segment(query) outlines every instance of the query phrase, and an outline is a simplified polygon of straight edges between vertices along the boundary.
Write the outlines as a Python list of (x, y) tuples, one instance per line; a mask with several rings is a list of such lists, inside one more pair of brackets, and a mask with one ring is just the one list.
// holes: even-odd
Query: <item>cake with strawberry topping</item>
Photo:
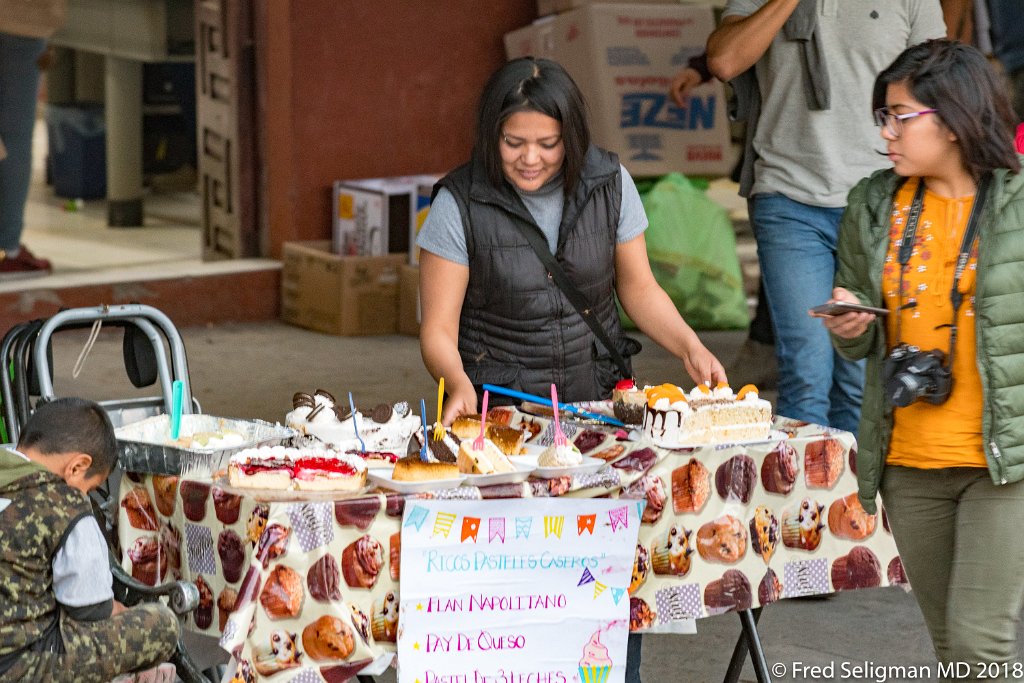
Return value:
[(616, 384), (612, 394), (613, 406), (613, 411), (616, 418), (628, 425), (639, 425), (643, 422), (647, 400), (644, 390), (637, 387), (633, 379), (623, 379)]
[(231, 486), (241, 488), (317, 491), (356, 491), (365, 487), (367, 467), (361, 456), (328, 450), (320, 451), (308, 451), (280, 446), (245, 449), (232, 456), (228, 468), (228, 481)]
[(756, 387), (748, 384), (735, 394), (728, 385), (721, 383), (713, 389), (705, 384), (699, 384), (688, 393), (678, 386), (667, 384), (644, 388), (646, 399), (643, 430), (657, 445), (669, 448), (697, 445), (731, 443), (764, 440), (769, 437), (772, 424), (772, 408), (769, 402), (760, 398)]

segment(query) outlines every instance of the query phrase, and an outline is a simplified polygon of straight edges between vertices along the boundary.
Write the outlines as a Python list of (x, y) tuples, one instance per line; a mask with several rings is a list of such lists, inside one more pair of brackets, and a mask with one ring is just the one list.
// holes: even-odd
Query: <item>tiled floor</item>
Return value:
[(45, 288), (57, 288), (90, 284), (157, 279), (187, 275), (192, 276), (266, 268), (267, 260), (257, 259), (232, 261), (202, 262), (201, 254), (200, 201), (197, 190), (191, 189), (169, 191), (146, 188), (144, 198), (145, 226), (129, 228), (109, 228), (106, 222), (106, 203), (102, 200), (84, 201), (78, 209), (73, 202), (55, 196), (53, 188), (45, 184), (46, 128), (41, 118), (37, 123), (34, 138), (33, 177), (25, 217), (25, 229), (22, 240), (38, 256), (50, 259), (54, 267), (52, 275), (42, 278), (0, 283), (0, 292)]

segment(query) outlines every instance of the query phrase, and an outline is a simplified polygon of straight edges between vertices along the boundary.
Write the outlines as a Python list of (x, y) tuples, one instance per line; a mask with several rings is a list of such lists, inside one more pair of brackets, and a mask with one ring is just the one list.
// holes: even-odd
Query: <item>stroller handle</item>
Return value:
[[(39, 384), (40, 398), (45, 401), (53, 400), (55, 396), (46, 352), (53, 334), (63, 327), (98, 321), (125, 321), (135, 324), (147, 336), (156, 351), (165, 411), (170, 413), (172, 406), (172, 380), (181, 380), (183, 385), (183, 413), (191, 414), (193, 405), (185, 348), (177, 329), (168, 317), (161, 311), (151, 306), (138, 304), (110, 306), (106, 305), (90, 308), (77, 308), (60, 311), (45, 321), (34, 341), (34, 363)], [(166, 338), (170, 349), (171, 366), (168, 370), (160, 332)]]

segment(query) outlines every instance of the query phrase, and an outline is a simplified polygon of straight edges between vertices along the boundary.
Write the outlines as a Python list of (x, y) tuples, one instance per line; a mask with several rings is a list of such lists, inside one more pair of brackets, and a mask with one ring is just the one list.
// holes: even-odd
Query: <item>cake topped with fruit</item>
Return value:
[(720, 383), (712, 389), (708, 384), (698, 384), (688, 393), (676, 385), (668, 384), (644, 388), (646, 400), (643, 430), (658, 445), (666, 447), (729, 443), (763, 440), (769, 438), (772, 422), (772, 408), (769, 402), (760, 398), (757, 388), (748, 384), (735, 393), (725, 383)]
[(638, 388), (633, 379), (623, 379), (617, 383), (613, 391), (613, 411), (616, 418), (629, 425), (638, 425), (642, 423), (644, 418), (644, 411), (647, 401), (644, 390)]

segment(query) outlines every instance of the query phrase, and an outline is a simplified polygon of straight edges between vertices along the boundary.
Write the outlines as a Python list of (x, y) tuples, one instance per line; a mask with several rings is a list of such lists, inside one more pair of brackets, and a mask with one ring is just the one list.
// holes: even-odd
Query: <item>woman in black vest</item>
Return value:
[[(678, 358), (694, 382), (727, 381), (723, 368), (682, 318), (651, 272), (643, 234), (648, 224), (635, 185), (615, 155), (591, 145), (583, 96), (564, 68), (549, 59), (521, 58), (508, 63), (491, 76), (481, 96), (476, 142), (471, 160), (441, 180), (435, 188), (431, 210), (419, 235), (422, 303), (421, 348), (426, 367), (436, 379), (444, 376), (448, 395), (442, 420), (448, 425), (460, 414), (476, 413), (480, 384), (491, 383), (546, 396), (552, 383), (558, 386), (560, 399), (569, 402), (609, 398), (616, 381), (632, 374), (629, 360), (640, 344), (621, 333), (615, 299), (642, 331)], [(589, 321), (580, 314), (552, 273), (560, 269), (576, 291)]]

